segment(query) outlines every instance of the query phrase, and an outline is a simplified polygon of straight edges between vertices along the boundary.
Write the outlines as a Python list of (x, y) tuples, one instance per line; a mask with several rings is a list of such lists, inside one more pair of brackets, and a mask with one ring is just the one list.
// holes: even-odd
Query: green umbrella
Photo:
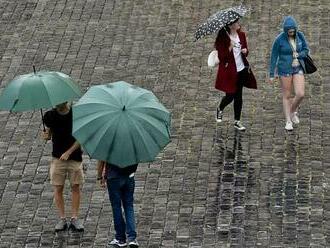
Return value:
[(16, 112), (54, 107), (56, 105), (73, 99), (82, 95), (78, 85), (68, 76), (60, 72), (46, 72), (36, 72), (20, 76), (11, 81), (3, 91), (0, 97), (0, 109)]
[(106, 161), (117, 166), (124, 167), (141, 162), (149, 162), (154, 160), (157, 155), (170, 141), (170, 125), (171, 119), (169, 111), (161, 104), (152, 92), (129, 84), (125, 82), (121, 81), (104, 85), (92, 86), (86, 93), (73, 107), (73, 135), (91, 157), (100, 160)]

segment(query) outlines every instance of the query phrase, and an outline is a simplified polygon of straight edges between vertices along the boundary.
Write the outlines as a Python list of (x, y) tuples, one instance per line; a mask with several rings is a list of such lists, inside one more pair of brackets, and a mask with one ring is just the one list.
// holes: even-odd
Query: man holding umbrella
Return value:
[[(9, 83), (0, 95), (0, 109), (15, 112), (31, 111), (39, 109), (43, 120), (43, 137), (46, 141), (52, 138), (53, 144), (53, 149), (52, 154), (54, 159), (51, 165), (50, 173), (51, 181), (54, 186), (54, 193), (56, 206), (59, 210), (61, 219), (55, 227), (55, 231), (65, 230), (68, 226), (65, 218), (63, 192), (65, 179), (68, 174), (72, 187), (72, 217), (70, 223), (70, 228), (80, 231), (84, 229), (82, 224), (77, 219), (80, 200), (80, 191), (79, 187), (83, 181), (82, 165), (81, 164), (82, 159), (80, 146), (71, 135), (72, 127), (72, 112), (67, 102), (72, 100), (81, 96), (81, 91), (78, 85), (67, 75), (61, 72), (49, 71), (43, 71), (37, 72), (34, 65), (33, 67), (34, 72), (16, 77)], [(50, 108), (56, 105), (56, 108), (47, 112), (43, 119), (42, 108)], [(45, 123), (48, 128), (45, 128)]]
[[(170, 136), (171, 114), (159, 101), (155, 95), (150, 91), (122, 81), (102, 85), (92, 86), (78, 102), (73, 107), (73, 135), (79, 142), (87, 153), (93, 158), (99, 160), (98, 165), (98, 179), (101, 180), (101, 186), (105, 183), (103, 176), (104, 167), (107, 180), (108, 190), (113, 212), (115, 231), (115, 239), (108, 242), (108, 247), (126, 247), (128, 243), (129, 248), (138, 247), (136, 240), (135, 221), (133, 202), (134, 187), (135, 187), (134, 175), (138, 164), (154, 161), (157, 155), (170, 141)], [(125, 214), (125, 221), (122, 213), (122, 206)]]
[[(53, 148), (52, 152), (53, 160), (50, 167), (50, 177), (51, 183), (54, 187), (54, 192), (55, 204), (59, 211), (60, 219), (55, 228), (55, 232), (66, 230), (68, 227), (73, 230), (78, 231), (83, 231), (84, 229), (82, 224), (78, 219), (80, 200), (80, 186), (84, 180), (82, 164), (82, 152), (78, 143), (71, 134), (72, 132), (72, 110), (68, 103), (66, 102), (55, 106), (57, 107), (45, 113), (44, 120), (47, 129), (43, 133), (43, 138), (46, 140), (52, 139), (53, 144)], [(71, 185), (72, 195), (72, 216), (68, 225), (65, 214), (65, 206), (63, 193), (65, 181), (68, 176)]]

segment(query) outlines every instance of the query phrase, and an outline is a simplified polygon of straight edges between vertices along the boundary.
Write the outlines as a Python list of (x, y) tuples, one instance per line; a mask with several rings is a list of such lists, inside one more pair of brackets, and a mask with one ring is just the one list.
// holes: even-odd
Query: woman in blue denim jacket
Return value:
[[(283, 109), (286, 120), (285, 129), (289, 131), (293, 130), (293, 124), (299, 124), (299, 119), (297, 113), (298, 108), (304, 96), (305, 87), (304, 82), (304, 63), (303, 58), (307, 56), (309, 52), (308, 45), (302, 32), (298, 31), (297, 23), (293, 17), (289, 16), (284, 18), (283, 27), (283, 31), (276, 38), (273, 44), (272, 48), (269, 72), (270, 82), (272, 82), (276, 74), (276, 70), (282, 85), (283, 105)], [(291, 96), (292, 86), (295, 94), (293, 98)]]

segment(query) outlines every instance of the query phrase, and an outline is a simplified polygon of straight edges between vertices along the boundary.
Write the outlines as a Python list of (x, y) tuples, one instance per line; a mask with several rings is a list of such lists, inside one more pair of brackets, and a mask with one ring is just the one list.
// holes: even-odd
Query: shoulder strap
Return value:
[[(296, 52), (296, 51), (293, 47), (288, 37), (288, 42), (291, 48), (292, 52)], [(295, 42), (296, 42), (296, 41), (295, 40)]]

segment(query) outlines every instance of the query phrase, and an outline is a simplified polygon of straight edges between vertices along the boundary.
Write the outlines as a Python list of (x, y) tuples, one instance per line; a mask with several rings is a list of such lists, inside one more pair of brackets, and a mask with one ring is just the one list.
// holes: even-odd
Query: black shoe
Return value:
[(216, 112), (216, 121), (220, 123), (221, 121), (222, 123), (223, 113), (220, 109), (221, 108), (217, 107)]
[(61, 218), (59, 222), (56, 224), (55, 228), (55, 232), (65, 231), (68, 227), (68, 225), (66, 219), (67, 218)]
[(82, 223), (77, 219), (75, 218), (71, 218), (70, 223), (69, 229), (71, 229), (73, 231), (83, 232), (84, 231), (84, 227)]
[(246, 129), (241, 123), (240, 121), (236, 121), (235, 120), (234, 127), (240, 131), (245, 131)]

